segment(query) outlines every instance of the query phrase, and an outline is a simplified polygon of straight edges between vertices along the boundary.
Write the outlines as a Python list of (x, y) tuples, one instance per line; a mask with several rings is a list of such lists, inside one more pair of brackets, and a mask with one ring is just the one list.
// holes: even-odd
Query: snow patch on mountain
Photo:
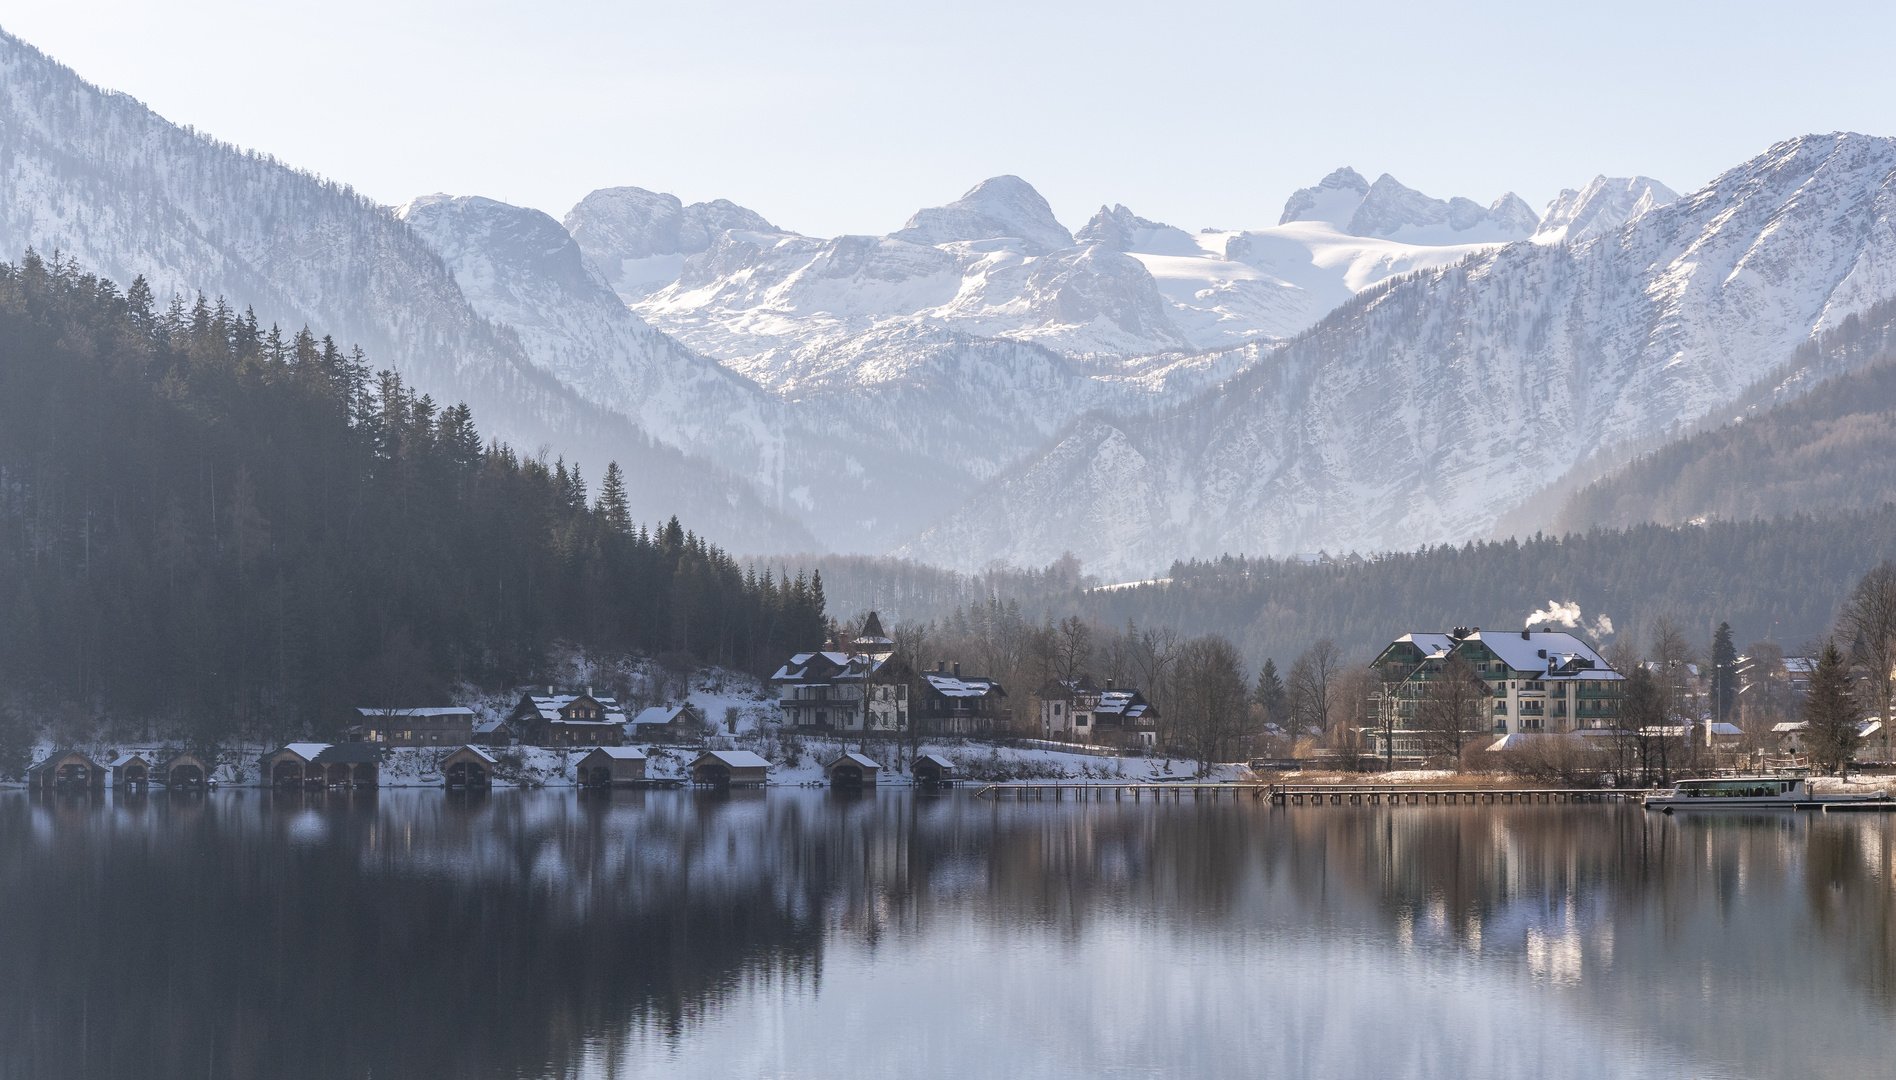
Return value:
[(598, 189), (579, 201), (562, 222), (591, 264), (624, 296), (640, 296), (676, 279), (681, 270), (684, 256), (706, 251), (723, 232), (735, 230), (765, 233), (785, 233), (755, 212), (723, 199), (685, 205), (678, 197), (634, 187)]
[(953, 203), (917, 211), (894, 238), (924, 245), (937, 245), (1008, 238), (1018, 239), (1028, 255), (1041, 255), (1074, 245), (1073, 236), (1056, 220), (1048, 203), (1031, 185), (1017, 176), (1005, 175), (984, 180)]

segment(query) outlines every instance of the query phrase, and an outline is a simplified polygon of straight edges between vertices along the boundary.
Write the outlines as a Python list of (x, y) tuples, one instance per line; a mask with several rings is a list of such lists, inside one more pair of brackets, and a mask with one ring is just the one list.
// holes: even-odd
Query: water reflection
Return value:
[(1631, 807), (1272, 809), (1254, 804), (990, 803), (970, 798), (806, 792), (158, 792), (0, 797), (0, 1072), (29, 1077), (830, 1076), (845, 1045), (852, 1075), (1545, 1075), (1873, 1075), (1896, 1049), (1892, 823), (1877, 815), (1653, 816)]

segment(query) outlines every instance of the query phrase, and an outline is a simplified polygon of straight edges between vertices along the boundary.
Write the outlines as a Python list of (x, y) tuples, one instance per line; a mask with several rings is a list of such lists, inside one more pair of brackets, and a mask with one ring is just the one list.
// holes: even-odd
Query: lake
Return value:
[(1256, 802), (1003, 802), (893, 790), (853, 798), (802, 789), (747, 793), (397, 790), (353, 792), (0, 796), (0, 1077), (193, 1077), (1845, 1077), (1896, 1073), (1896, 821), (1881, 815), (1650, 815), (1635, 806), (1273, 808)]

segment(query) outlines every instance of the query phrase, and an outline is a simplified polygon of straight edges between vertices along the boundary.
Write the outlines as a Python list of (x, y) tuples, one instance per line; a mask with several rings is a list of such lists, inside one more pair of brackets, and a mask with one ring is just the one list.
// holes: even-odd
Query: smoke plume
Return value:
[(1557, 625), (1570, 629), (1580, 629), (1598, 639), (1613, 635), (1614, 629), (1611, 619), (1603, 614), (1597, 617), (1592, 626), (1587, 626), (1578, 602), (1550, 600), (1547, 607), (1533, 612), (1527, 619), (1525, 625), (1529, 628), (1542, 624)]

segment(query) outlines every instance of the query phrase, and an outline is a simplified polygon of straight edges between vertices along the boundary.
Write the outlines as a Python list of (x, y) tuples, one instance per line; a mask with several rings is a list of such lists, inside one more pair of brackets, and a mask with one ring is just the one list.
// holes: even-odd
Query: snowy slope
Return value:
[(1654, 208), (1676, 201), (1677, 194), (1660, 182), (1647, 177), (1609, 178), (1601, 175), (1580, 190), (1564, 189), (1550, 204), (1533, 238), (1537, 244), (1584, 240), (1612, 230)]
[(1788, 140), (1691, 194), (1575, 243), (1506, 245), (1368, 291), (1218, 388), (1158, 415), (1130, 418), (1087, 417), (1041, 453), (1001, 476), (903, 550), (926, 561), (969, 569), (997, 556), (1038, 566), (1070, 547), (1095, 572), (1134, 576), (1189, 555), (1284, 552), (1322, 548), (1399, 549), (1483, 535), (1505, 510), (1600, 447), (1695, 418), (1737, 395), (1817, 331), (1896, 292), (1896, 140), (1848, 134)]
[(709, 537), (744, 547), (808, 542), (808, 532), (762, 505), (747, 484), (713, 465), (655, 445), (629, 419), (586, 398), (531, 362), (513, 334), (475, 313), (436, 253), (391, 213), (341, 186), (179, 128), (127, 96), (100, 90), (17, 39), (0, 33), (0, 257), (15, 258), (28, 247), (61, 252), (125, 286), (142, 273), (160, 297), (197, 290), (254, 308), (265, 324), (304, 325), (365, 349), (375, 364), (392, 366), (441, 402), (469, 402), (486, 434), (508, 439), (530, 452), (542, 446), (585, 460), (596, 476), (610, 457), (625, 464), (636, 513), (651, 519), (678, 512)]

